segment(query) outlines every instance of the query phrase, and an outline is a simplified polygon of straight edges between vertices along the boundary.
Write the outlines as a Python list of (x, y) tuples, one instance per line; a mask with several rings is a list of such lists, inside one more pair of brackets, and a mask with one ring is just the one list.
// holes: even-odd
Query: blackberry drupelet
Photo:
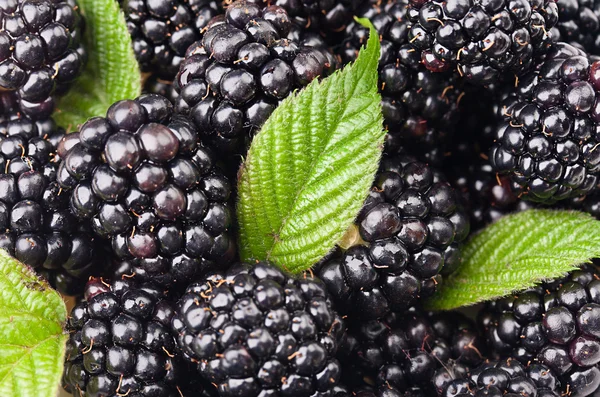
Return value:
[(542, 364), (534, 363), (523, 365), (515, 360), (508, 359), (503, 361), (488, 361), (472, 371), (466, 376), (459, 377), (449, 382), (442, 391), (441, 397), (477, 397), (481, 396), (532, 397), (558, 397), (563, 395), (560, 391), (560, 382), (550, 369)]
[(338, 360), (343, 363), (343, 378), (353, 390), (371, 391), (372, 395), (383, 397), (404, 396), (433, 396), (440, 383), (448, 381), (449, 375), (447, 370), (452, 369), (454, 375), (466, 373), (468, 368), (480, 364), (483, 360), (483, 341), (472, 322), (459, 313), (429, 314), (413, 310), (403, 314), (390, 314), (383, 319), (369, 321), (351, 320), (343, 344), (339, 347)]
[(581, 48), (591, 55), (600, 55), (600, 2), (593, 0), (557, 0), (559, 20), (557, 24), (552, 30), (552, 39), (556, 42), (562, 41)]
[(507, 99), (503, 110), (504, 118), (498, 125), (497, 140), (490, 153), (490, 161), (496, 172), (508, 176), (515, 193), (527, 200), (549, 204), (569, 198), (584, 196), (594, 190), (600, 168), (600, 141), (596, 133), (600, 111), (600, 107), (595, 100), (600, 84), (600, 62), (591, 63), (585, 53), (565, 43), (556, 43), (538, 70), (522, 77), (519, 81), (513, 95)]
[(73, 295), (80, 293), (87, 278), (95, 266), (94, 251), (99, 249), (84, 225), (78, 225), (68, 207), (68, 196), (62, 193), (55, 179), (58, 162), (56, 148), (65, 131), (58, 128), (52, 119), (34, 121), (22, 115), (15, 110), (18, 106), (15, 93), (0, 93), (0, 105), (3, 110), (0, 116), (0, 247), (22, 262), (30, 266), (47, 279), (53, 287), (66, 294)]
[(525, 363), (535, 360), (551, 368), (554, 373), (560, 377), (564, 387), (568, 387), (573, 396), (587, 396), (600, 387), (600, 370), (598, 366), (600, 359), (600, 273), (594, 265), (587, 265), (563, 278), (545, 283), (536, 288), (510, 296), (488, 304), (482, 309), (480, 322), (487, 338), (487, 343), (494, 353), (501, 357), (511, 357)]
[(144, 84), (143, 93), (156, 94), (163, 96), (170, 100), (172, 104), (176, 104), (178, 96), (177, 92), (173, 86), (173, 82), (166, 80), (158, 78), (155, 76), (151, 76)]
[(229, 200), (231, 189), (230, 181), (220, 172), (213, 155), (202, 143), (194, 126), (186, 117), (174, 114), (171, 103), (165, 97), (149, 94), (134, 100), (119, 101), (110, 107), (105, 118), (96, 117), (89, 120), (79, 129), (80, 142), (69, 150), (57, 171), (57, 181), (70, 198), (70, 208), (82, 223), (91, 223), (96, 235), (111, 241), (114, 254), (121, 261), (116, 275), (126, 274), (168, 285), (177, 282), (189, 282), (190, 278), (218, 264), (224, 266), (236, 256), (231, 230), (232, 223)]
[(558, 21), (558, 10), (554, 0), (497, 0), (483, 3), (470, 0), (453, 0), (449, 1), (427, 0), (410, 0), (410, 6), (405, 13), (410, 25), (405, 37), (427, 69), (435, 72), (455, 69), (461, 77), (477, 85), (487, 85), (504, 79), (513, 80), (515, 75), (521, 75), (532, 67), (535, 60), (545, 52), (551, 41), (550, 30)]
[(85, 48), (81, 45), (84, 23), (75, 0), (26, 0), (24, 1), (5, 1), (0, 8), (0, 71), (0, 91), (15, 91), (18, 95), (21, 111), (30, 117), (41, 120), (48, 118), (54, 109), (54, 95), (64, 93), (72, 82), (80, 73), (86, 57)]
[(310, 35), (310, 41), (305, 42), (286, 38), (288, 34), (297, 32), (284, 8), (276, 6), (263, 7), (241, 0), (235, 2), (227, 8), (226, 14), (215, 18), (210, 22), (202, 40), (189, 48), (176, 79), (175, 87), (179, 95), (177, 111), (188, 114), (202, 133), (202, 138), (223, 153), (245, 153), (244, 146), (259, 129), (281, 100), (318, 77), (326, 76), (335, 69), (337, 63), (317, 35)]
[(220, 397), (275, 396), (336, 396), (339, 392), (340, 364), (334, 357), (344, 329), (343, 321), (333, 309), (325, 287), (321, 282), (307, 275), (295, 279), (286, 275), (268, 263), (259, 262), (252, 264), (236, 264), (224, 274), (215, 273), (189, 286), (186, 293), (179, 301), (177, 310), (172, 322), (178, 345), (188, 359), (197, 364), (198, 371), (206, 380), (218, 386)]
[[(72, 309), (67, 324), (67, 330), (70, 335), (67, 343), (63, 376), (63, 387), (69, 392), (82, 397), (109, 396), (131, 396), (148, 397), (161, 396), (170, 397), (181, 396), (181, 383), (189, 383), (186, 375), (187, 367), (176, 347), (175, 339), (169, 334), (169, 325), (174, 313), (171, 303), (165, 299), (162, 291), (151, 285), (136, 285), (130, 280), (125, 279), (110, 285), (100, 279), (91, 279), (86, 286), (85, 298)], [(197, 389), (195, 395), (201, 395), (202, 389)]]
[(340, 312), (364, 319), (375, 319), (383, 316), (389, 311), (402, 311), (413, 305), (418, 298), (431, 296), (442, 281), (442, 275), (451, 274), (461, 262), (459, 245), (469, 233), (469, 220), (453, 188), (436, 172), (427, 165), (407, 155), (401, 154), (384, 158), (372, 189), (356, 221), (361, 238), (366, 244), (353, 246), (339, 257), (335, 257), (318, 266), (317, 273), (327, 286)]
[(159, 1), (145, 0), (124, 0), (122, 7), (124, 11), (128, 29), (132, 38), (133, 49), (142, 71), (147, 72), (166, 80), (173, 80), (189, 46), (201, 38), (203, 30), (211, 19), (223, 12), (220, 0), (163, 0)]
[[(360, 9), (358, 14), (371, 20), (381, 37), (381, 54), (379, 66), (379, 80), (385, 126), (388, 131), (386, 147), (391, 151), (397, 150), (400, 146), (409, 148), (411, 153), (417, 154), (431, 163), (439, 163), (443, 160), (446, 144), (452, 137), (459, 119), (459, 105), (463, 96), (462, 86), (458, 79), (452, 72), (434, 73), (427, 70), (421, 63), (417, 52), (412, 49), (406, 39), (409, 23), (405, 16), (408, 0), (389, 0), (385, 2), (371, 2)], [(361, 46), (365, 45), (369, 34), (368, 29), (353, 21), (346, 30), (346, 39), (339, 50), (344, 64), (355, 60)]]

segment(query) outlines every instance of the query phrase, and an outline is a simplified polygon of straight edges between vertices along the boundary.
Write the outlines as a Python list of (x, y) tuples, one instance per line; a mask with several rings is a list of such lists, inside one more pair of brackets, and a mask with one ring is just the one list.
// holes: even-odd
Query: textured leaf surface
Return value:
[(377, 33), (372, 29), (366, 49), (362, 50), (356, 62), (320, 82), (314, 81), (303, 90), (284, 100), (267, 121), (253, 142), (240, 174), (238, 211), (242, 257), (249, 259), (269, 259), (289, 271), (298, 272), (307, 269), (333, 248), (355, 218), (370, 188), (379, 162), (385, 133), (382, 128), (381, 99), (377, 91), (379, 45)]
[(131, 39), (127, 29), (124, 16), (116, 0), (77, 0), (86, 19), (86, 29), (84, 37), (84, 43), (89, 56), (88, 62), (85, 69), (68, 94), (60, 99), (54, 117), (59, 124), (69, 129), (73, 130), (92, 116), (104, 116), (108, 108), (112, 103), (124, 99), (133, 99), (141, 93), (141, 74), (131, 46)]
[(59, 294), (50, 288), (46, 282), (39, 279), (32, 270), (7, 255), (4, 250), (0, 250), (0, 396), (23, 397), (55, 397), (62, 372), (63, 360), (67, 336), (63, 332), (62, 326), (66, 319), (66, 308)]
[(502, 218), (472, 238), (463, 249), (463, 263), (457, 272), (445, 279), (441, 292), (428, 302), (431, 309), (447, 310), (505, 296), (513, 292), (532, 287), (542, 281), (556, 278), (561, 276), (593, 258), (600, 257), (600, 222), (586, 213), (571, 211), (530, 210)]

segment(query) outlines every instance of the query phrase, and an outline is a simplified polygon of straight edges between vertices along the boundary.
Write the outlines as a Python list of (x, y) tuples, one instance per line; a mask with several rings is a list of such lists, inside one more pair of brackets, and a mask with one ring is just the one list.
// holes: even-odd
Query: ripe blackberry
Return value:
[(331, 45), (339, 44), (339, 39), (347, 25), (351, 23), (354, 15), (361, 5), (368, 1), (362, 0), (258, 0), (250, 0), (251, 2), (265, 6), (270, 5), (276, 5), (285, 9), (295, 24), (305, 30), (311, 30), (319, 32)]
[(63, 194), (55, 180), (57, 166), (56, 147), (64, 134), (64, 130), (58, 128), (52, 119), (34, 121), (18, 113), (12, 113), (12, 106), (16, 104), (16, 96), (12, 93), (1, 93), (0, 102), (8, 112), (0, 115), (0, 248), (4, 249), (13, 257), (30, 266), (47, 279), (53, 287), (68, 295), (75, 295), (82, 291), (82, 280), (87, 279), (95, 264), (93, 253), (97, 247), (84, 225), (78, 225), (74, 217), (69, 211), (67, 196)]
[(339, 347), (338, 360), (343, 363), (344, 380), (355, 390), (370, 391), (372, 395), (383, 397), (404, 396), (429, 396), (434, 395), (439, 382), (446, 382), (449, 376), (444, 370), (452, 368), (454, 374), (465, 374), (468, 368), (480, 364), (483, 359), (483, 344), (474, 324), (459, 313), (428, 314), (413, 310), (402, 315), (391, 314), (379, 320), (365, 321), (357, 320), (350, 322), (344, 341)]
[(490, 161), (496, 172), (508, 176), (514, 191), (527, 200), (549, 204), (569, 198), (583, 196), (595, 188), (600, 167), (600, 141), (596, 133), (600, 108), (596, 104), (596, 93), (600, 85), (600, 62), (591, 63), (584, 52), (564, 43), (554, 45), (539, 69), (521, 78), (513, 95), (507, 99), (504, 109), (504, 121), (499, 122), (497, 140), (490, 153)]
[(215, 273), (189, 286), (186, 293), (179, 301), (177, 310), (172, 322), (178, 345), (188, 359), (197, 364), (198, 371), (205, 379), (218, 386), (220, 397), (273, 396), (336, 396), (341, 371), (339, 362), (334, 358), (344, 327), (343, 321), (333, 309), (325, 287), (321, 282), (307, 275), (296, 279), (289, 277), (271, 265), (262, 262), (235, 265), (224, 274)]
[(0, 8), (0, 71), (0, 91), (15, 91), (19, 98), (21, 111), (31, 117), (42, 120), (50, 116), (54, 108), (53, 94), (62, 94), (80, 73), (86, 57), (85, 48), (81, 45), (84, 23), (75, 0), (36, 0), (14, 1), (4, 1)]
[[(111, 285), (99, 279), (93, 279), (86, 285), (85, 298), (72, 309), (67, 324), (67, 330), (70, 334), (66, 349), (65, 364), (63, 375), (63, 387), (69, 392), (81, 397), (129, 395), (142, 397), (163, 396), (179, 396), (182, 382), (189, 382), (186, 375), (187, 367), (177, 350), (175, 341), (169, 332), (169, 325), (174, 312), (172, 305), (163, 297), (163, 292), (151, 285), (137, 286), (130, 281), (122, 280)], [(195, 395), (200, 395), (200, 388)]]
[(600, 273), (594, 265), (587, 265), (563, 278), (542, 284), (538, 287), (489, 303), (481, 312), (480, 322), (484, 330), (489, 347), (500, 357), (511, 357), (525, 363), (535, 360), (549, 367), (561, 380), (564, 386), (568, 386), (573, 396), (587, 396), (600, 387), (600, 370), (598, 366), (600, 359)]
[(389, 311), (402, 311), (413, 305), (416, 299), (432, 295), (442, 280), (442, 275), (451, 274), (461, 262), (459, 245), (469, 233), (469, 221), (466, 213), (461, 206), (455, 191), (439, 174), (426, 165), (409, 156), (402, 154), (384, 158), (372, 189), (357, 220), (358, 230), (366, 245), (357, 245), (349, 249), (338, 258), (330, 259), (318, 267), (318, 275), (325, 282), (339, 310), (362, 319), (375, 319), (383, 316)]
[(277, 6), (262, 7), (245, 1), (241, 0), (235, 2), (227, 8), (226, 14), (215, 18), (210, 22), (202, 40), (189, 48), (176, 79), (175, 86), (179, 96), (177, 111), (188, 114), (203, 135), (202, 140), (208, 140), (222, 152), (245, 152), (243, 146), (262, 125), (281, 100), (297, 89), (303, 87), (316, 78), (326, 76), (336, 68), (336, 62), (332, 55), (327, 51), (318, 37), (311, 35), (310, 46), (296, 40), (286, 38), (293, 26), (285, 10)]
[(416, 50), (416, 55), (427, 69), (435, 72), (453, 69), (457, 69), (460, 76), (477, 85), (485, 85), (526, 72), (533, 66), (533, 62), (545, 52), (551, 41), (549, 33), (558, 20), (558, 10), (554, 0), (500, 0), (482, 3), (477, 1), (467, 0), (440, 1), (436, 0), (410, 0), (410, 6), (405, 13), (409, 23), (408, 31), (405, 35), (412, 48)]
[(593, 0), (557, 0), (559, 20), (557, 24), (552, 30), (552, 39), (556, 42), (562, 41), (583, 49), (591, 55), (600, 55), (600, 2)]
[(118, 268), (118, 274), (135, 274), (137, 278), (146, 279), (150, 278), (165, 285), (181, 281), (187, 281), (197, 273), (218, 264), (225, 266), (234, 257), (235, 249), (230, 229), (232, 225), (229, 198), (231, 190), (230, 182), (218, 169), (214, 156), (201, 142), (195, 128), (187, 118), (173, 114), (172, 104), (165, 97), (149, 94), (134, 100), (119, 101), (110, 107), (105, 118), (96, 117), (89, 120), (79, 129), (80, 144), (76, 144), (69, 150), (57, 171), (57, 180), (62, 188), (68, 192), (71, 209), (82, 223), (91, 223), (96, 235), (110, 240), (116, 257), (123, 261)]
[(473, 370), (466, 376), (460, 377), (449, 382), (439, 396), (444, 397), (472, 397), (479, 396), (536, 397), (558, 397), (563, 395), (560, 391), (560, 383), (550, 368), (542, 364), (534, 363), (523, 365), (514, 360), (509, 359), (502, 361), (490, 361)]
[[(461, 84), (452, 72), (438, 73), (429, 72), (421, 63), (419, 56), (406, 41), (406, 35), (409, 28), (409, 23), (405, 16), (408, 0), (389, 1), (385, 2), (371, 2), (360, 9), (358, 14), (371, 20), (380, 35), (381, 41), (381, 55), (379, 65), (379, 80), (385, 126), (388, 131), (386, 147), (392, 152), (401, 146), (408, 148), (414, 153), (431, 162), (440, 163), (445, 153), (444, 145), (451, 139), (458, 121), (459, 106), (463, 93)], [(344, 64), (355, 60), (361, 46), (365, 45), (369, 35), (368, 29), (353, 21), (346, 30), (346, 39), (339, 50)]]
[(222, 13), (221, 0), (166, 0), (160, 1), (138, 0), (125, 0), (122, 5), (124, 11), (128, 29), (132, 39), (133, 50), (143, 72), (150, 72), (154, 75), (167, 80), (172, 80), (177, 73), (180, 64), (188, 47), (200, 38), (210, 19)]

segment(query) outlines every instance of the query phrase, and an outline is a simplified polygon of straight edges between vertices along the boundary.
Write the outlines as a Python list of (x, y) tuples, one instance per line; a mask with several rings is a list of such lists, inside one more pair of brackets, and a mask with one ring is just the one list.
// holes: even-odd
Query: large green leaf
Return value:
[(89, 56), (88, 62), (85, 69), (69, 92), (63, 97), (59, 99), (54, 117), (59, 124), (72, 130), (92, 116), (104, 116), (109, 106), (115, 102), (124, 99), (133, 99), (141, 94), (141, 74), (131, 46), (131, 38), (128, 32), (124, 16), (116, 0), (78, 0), (79, 5), (86, 20), (86, 29), (84, 37), (84, 44)]
[(65, 344), (67, 336), (62, 330), (67, 315), (66, 308), (59, 294), (53, 290), (30, 269), (9, 256), (4, 250), (0, 250), (0, 396), (23, 397), (55, 397), (62, 372)]
[(445, 279), (441, 292), (428, 302), (429, 308), (447, 310), (505, 296), (513, 292), (532, 287), (544, 280), (550, 280), (561, 276), (593, 258), (600, 257), (600, 222), (587, 214), (573, 211), (530, 210), (502, 218), (471, 239), (463, 249), (463, 263), (457, 272)]
[(241, 242), (241, 253), (244, 258), (268, 259), (293, 272), (305, 270), (331, 250), (354, 220), (371, 186), (379, 162), (384, 136), (380, 97), (377, 90), (378, 75), (377, 70), (380, 48), (377, 34), (368, 21), (361, 20), (372, 29), (366, 49), (362, 49), (356, 62), (320, 82), (314, 81), (301, 91), (284, 100), (274, 112), (254, 139), (240, 174), (238, 212)]

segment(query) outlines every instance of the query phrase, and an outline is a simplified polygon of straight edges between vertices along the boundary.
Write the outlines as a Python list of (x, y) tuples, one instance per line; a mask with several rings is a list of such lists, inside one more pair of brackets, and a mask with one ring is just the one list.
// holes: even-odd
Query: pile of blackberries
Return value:
[[(461, 248), (471, 235), (509, 213), (540, 207), (581, 210), (600, 218), (600, 2), (577, 0), (126, 0), (119, 2), (145, 82), (143, 95), (119, 101), (79, 126), (58, 126), (52, 118), (57, 98), (68, 91), (86, 63), (85, 14), (73, 0), (7, 0), (0, 6), (0, 248), (32, 268), (63, 294), (77, 297), (65, 328), (69, 332), (62, 383), (65, 390), (79, 397), (209, 397), (484, 397), (584, 397), (600, 393), (600, 267), (588, 263), (560, 279), (486, 303), (479, 311), (431, 313), (422, 304), (444, 287), (444, 279), (462, 266)], [(254, 137), (282, 101), (312, 82), (324, 79), (355, 60), (370, 34), (353, 16), (369, 18), (379, 35), (381, 48), (378, 78), (386, 136), (380, 167), (355, 222), (342, 242), (303, 275), (287, 275), (284, 263), (239, 260), (236, 213), (238, 169)]]

